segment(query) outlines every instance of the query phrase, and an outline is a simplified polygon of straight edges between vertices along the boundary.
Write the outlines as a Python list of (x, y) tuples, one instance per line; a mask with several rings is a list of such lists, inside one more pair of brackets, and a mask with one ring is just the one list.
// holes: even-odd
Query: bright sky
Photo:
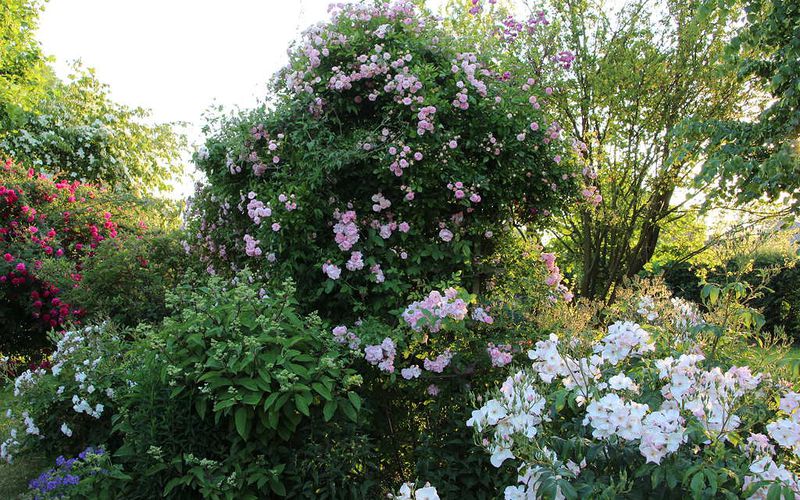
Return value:
[[(249, 107), (266, 94), (266, 85), (271, 75), (287, 62), (287, 48), (307, 26), (328, 19), (327, 7), (331, 0), (119, 0), (49, 0), (42, 16), (38, 38), (47, 54), (55, 56), (57, 70), (62, 77), (68, 75), (67, 62), (79, 58), (88, 66), (95, 68), (99, 79), (110, 85), (113, 98), (121, 103), (152, 109), (154, 120), (167, 122), (182, 121), (192, 125), (188, 133), (191, 142), (201, 142), (201, 113), (214, 103), (232, 106)], [(190, 192), (192, 182), (185, 180), (175, 187), (182, 197)]]

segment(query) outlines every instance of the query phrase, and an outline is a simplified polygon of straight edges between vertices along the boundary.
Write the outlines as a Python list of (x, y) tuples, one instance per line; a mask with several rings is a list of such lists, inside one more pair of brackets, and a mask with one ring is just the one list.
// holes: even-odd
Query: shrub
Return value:
[[(708, 498), (712, 497), (791, 498), (800, 493), (796, 451), (800, 449), (799, 396), (787, 383), (720, 360), (715, 354), (722, 315), (713, 309), (718, 299), (709, 299), (710, 313), (704, 316), (686, 302), (640, 295), (622, 310), (637, 316), (641, 324), (630, 321), (615, 321), (603, 330), (562, 331), (536, 343), (528, 353), (533, 364), (517, 368), (499, 389), (480, 396), (467, 425), (474, 428), (478, 440), (487, 448), (496, 467), (511, 459), (519, 479), (504, 490), (505, 498), (641, 498), (646, 496)], [(738, 349), (744, 348), (743, 338), (734, 331), (721, 333), (739, 338)], [(730, 303), (719, 306), (728, 312)]]
[(13, 397), (4, 410), (6, 418), (11, 419), (8, 436), (4, 438), (0, 452), (0, 458), (11, 462), (15, 454), (36, 451), (69, 454), (76, 453), (87, 446), (108, 442), (111, 430), (111, 417), (116, 411), (118, 398), (129, 388), (128, 370), (137, 363), (126, 355), (129, 350), (116, 329), (109, 325), (96, 325), (52, 335), (55, 348), (50, 359), (38, 368), (24, 371), (13, 382)]
[(85, 312), (80, 304), (70, 303), (62, 297), (62, 290), (81, 284), (83, 261), (94, 256), (100, 243), (124, 235), (142, 235), (151, 226), (164, 225), (164, 220), (156, 210), (162, 207), (155, 201), (134, 198), (128, 195), (115, 193), (102, 186), (59, 180), (45, 176), (7, 160), (0, 171), (0, 237), (4, 250), (0, 256), (0, 321), (7, 325), (0, 340), (0, 347), (5, 351), (24, 351), (44, 346), (46, 342), (44, 332), (62, 325), (67, 321), (79, 321)]
[(180, 233), (171, 233), (156, 231), (148, 231), (136, 237), (125, 236), (100, 242), (91, 257), (86, 257), (80, 262), (82, 279), (79, 286), (64, 289), (62, 296), (69, 303), (79, 304), (86, 313), (86, 319), (108, 317), (119, 325), (132, 327), (140, 323), (158, 323), (168, 314), (165, 299), (166, 292), (176, 289), (184, 274), (194, 264), (186, 255), (181, 245)]
[(291, 53), (289, 66), (275, 76), (275, 105), (212, 121), (206, 146), (195, 158), (210, 184), (194, 198), (193, 246), (212, 272), (226, 272), (248, 266), (279, 280), (289, 275), (297, 284), (299, 305), (331, 319), (353, 319), (365, 315), (383, 315), (403, 305), (409, 293), (426, 291), (451, 278), (471, 289), (491, 275), (487, 260), (495, 251), (497, 238), (523, 224), (533, 228), (546, 224), (548, 214), (563, 207), (575, 191), (572, 173), (560, 142), (560, 126), (544, 114), (552, 88), (526, 74), (505, 72), (488, 53), (480, 59), (429, 15), (408, 2), (337, 6), (330, 23), (309, 29)]
[[(176, 312), (147, 337), (147, 344), (142, 350), (144, 365), (114, 427), (124, 444), (115, 452), (126, 472), (134, 478), (126, 495), (133, 498), (198, 495), (210, 498), (261, 498), (272, 495), (284, 495), (312, 481), (312, 477), (327, 479), (331, 484), (319, 484), (319, 491), (341, 488), (355, 492), (345, 479), (359, 470), (369, 470), (369, 464), (355, 463), (344, 470), (346, 453), (339, 464), (306, 455), (307, 461), (297, 462), (296, 453), (307, 445), (329, 452), (346, 445), (349, 423), (357, 420), (362, 401), (356, 391), (362, 379), (345, 364), (333, 348), (333, 341), (317, 317), (297, 315), (291, 289), (266, 291), (245, 272), (230, 284), (216, 276), (195, 286), (186, 284), (170, 294), (170, 305)], [(356, 458), (368, 451), (355, 449)]]

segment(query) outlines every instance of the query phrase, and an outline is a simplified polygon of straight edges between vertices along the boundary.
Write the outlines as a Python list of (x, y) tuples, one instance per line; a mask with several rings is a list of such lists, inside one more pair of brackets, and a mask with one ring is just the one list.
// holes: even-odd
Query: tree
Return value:
[(662, 4), (646, 0), (632, 0), (614, 13), (602, 2), (555, 0), (541, 13), (533, 12), (526, 21), (507, 16), (503, 8), (482, 6), (496, 20), (489, 24), (480, 16), (476, 26), (486, 40), (503, 40), (506, 58), (536, 63), (544, 46), (546, 56), (564, 61), (572, 70), (563, 73), (548, 104), (551, 113), (556, 115), (567, 136), (576, 140), (578, 167), (582, 168), (587, 186), (583, 193), (588, 201), (564, 216), (556, 233), (560, 250), (580, 276), (577, 290), (585, 297), (611, 298), (617, 283), (640, 272), (654, 254), (663, 226), (683, 216), (690, 205), (691, 196), (673, 199), (691, 183), (697, 152), (684, 148), (676, 130), (685, 116), (719, 119), (734, 117), (743, 93), (742, 85), (734, 76), (719, 70), (718, 64), (732, 35), (727, 11), (710, 9), (705, 3), (672, 1)]
[(130, 190), (138, 194), (152, 188), (166, 189), (170, 178), (179, 172), (179, 153), (184, 141), (169, 124), (148, 124), (149, 112), (140, 108), (132, 108), (115, 102), (110, 98), (108, 87), (97, 80), (92, 70), (75, 65), (75, 73), (66, 82), (57, 78), (34, 36), (43, 3), (37, 0), (7, 0), (0, 9), (0, 152), (54, 175), (87, 181), (104, 181), (117, 188)]
[[(763, 94), (765, 98), (756, 107), (755, 119), (706, 119), (692, 117), (685, 125), (687, 136), (703, 149), (707, 157), (698, 181), (704, 183), (714, 183), (720, 187), (716, 194), (745, 203), (760, 199), (778, 200), (788, 194), (785, 213), (800, 210), (800, 3), (792, 0), (748, 0), (745, 4), (746, 22), (744, 27), (729, 45), (725, 64), (728, 70), (738, 72), (739, 79)], [(722, 0), (716, 8), (721, 12), (731, 8), (731, 2)]]

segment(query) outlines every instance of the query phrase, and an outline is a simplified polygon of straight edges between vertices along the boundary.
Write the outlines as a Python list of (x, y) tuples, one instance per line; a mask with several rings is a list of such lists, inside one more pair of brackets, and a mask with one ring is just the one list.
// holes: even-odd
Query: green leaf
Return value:
[(326, 386), (319, 382), (316, 382), (311, 385), (315, 391), (326, 400), (330, 401), (332, 399), (332, 395), (330, 391)]
[(338, 405), (336, 401), (330, 400), (324, 406), (323, 411), (323, 415), (325, 422), (330, 421), (334, 414)]
[(243, 387), (251, 391), (256, 391), (260, 390), (258, 383), (254, 380), (250, 378), (237, 378), (237, 383)]
[(357, 414), (351, 403), (343, 399), (339, 399), (339, 407), (347, 417), (354, 422), (358, 421), (357, 420)]
[(690, 484), (690, 488), (693, 494), (694, 498), (702, 498), (702, 494), (705, 487), (705, 476), (702, 471), (695, 474), (692, 479)]
[(282, 482), (276, 477), (272, 477), (270, 480), (270, 487), (275, 494), (279, 496), (286, 496), (286, 491), (284, 486)]
[(236, 410), (235, 415), (235, 425), (236, 429), (239, 434), (243, 439), (247, 439), (249, 434), (248, 423), (248, 411), (245, 407), (241, 407)]
[(307, 416), (310, 416), (309, 403), (305, 396), (298, 393), (299, 394), (295, 394), (294, 400), (297, 408), (301, 413)]
[(355, 409), (356, 412), (360, 411), (361, 406), (362, 402), (360, 396), (353, 392), (348, 392), (348, 398), (352, 404)]
[(242, 401), (245, 405), (246, 404), (254, 406), (260, 402), (262, 395), (260, 392), (250, 392), (243, 396)]

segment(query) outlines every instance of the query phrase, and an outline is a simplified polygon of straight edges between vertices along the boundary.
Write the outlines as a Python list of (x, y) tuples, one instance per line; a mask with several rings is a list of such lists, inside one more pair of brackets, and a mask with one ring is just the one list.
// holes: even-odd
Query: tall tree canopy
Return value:
[(91, 70), (75, 65), (75, 74), (65, 81), (56, 77), (35, 38), (39, 14), (43, 4), (37, 0), (6, 0), (0, 8), (0, 151), (18, 160), (59, 176), (90, 181), (104, 181), (115, 187), (141, 193), (153, 188), (166, 189), (171, 178), (179, 171), (179, 152), (184, 140), (168, 124), (150, 124), (148, 111), (140, 108), (132, 108), (113, 101), (107, 86), (99, 82)]
[[(746, 25), (733, 40), (728, 48), (727, 70), (739, 73), (738, 77), (763, 95), (764, 99), (755, 109), (755, 119), (702, 120), (692, 119), (687, 122), (687, 136), (702, 144), (708, 157), (698, 181), (713, 182), (721, 188), (718, 193), (744, 203), (763, 198), (774, 200), (788, 194), (787, 212), (800, 210), (800, 3), (795, 0), (749, 0), (745, 3)], [(732, 7), (731, 1), (721, 1), (717, 9), (722, 12)]]

